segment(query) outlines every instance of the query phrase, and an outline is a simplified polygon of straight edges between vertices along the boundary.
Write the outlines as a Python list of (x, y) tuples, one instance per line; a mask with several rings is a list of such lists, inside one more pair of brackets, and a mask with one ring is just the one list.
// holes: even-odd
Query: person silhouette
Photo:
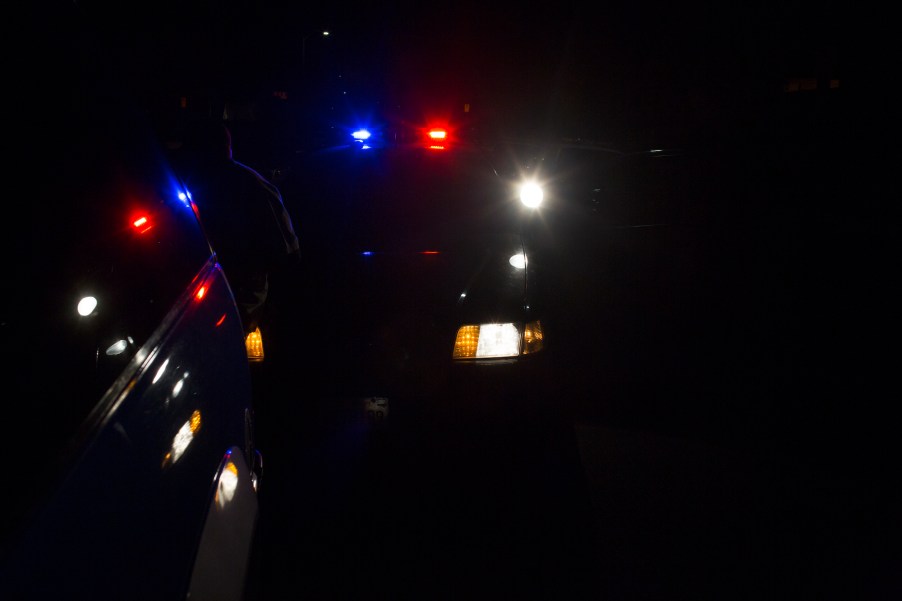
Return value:
[(176, 152), (176, 164), (196, 206), (200, 220), (233, 291), (246, 334), (264, 325), (272, 275), (299, 263), (300, 255), (299, 243), (292, 220), (285, 206), (279, 188), (252, 168), (234, 159), (231, 133), (224, 121), (214, 118), (192, 120), (186, 125), (180, 148)]

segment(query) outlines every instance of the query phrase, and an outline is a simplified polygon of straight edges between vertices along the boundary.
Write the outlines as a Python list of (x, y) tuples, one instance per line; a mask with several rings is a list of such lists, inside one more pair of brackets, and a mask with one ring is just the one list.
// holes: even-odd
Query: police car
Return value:
[(3, 253), (6, 274), (27, 273), (16, 295), (4, 294), (2, 329), (8, 469), (4, 490), (0, 595), (3, 599), (240, 599), (245, 594), (254, 556), (262, 457), (255, 444), (255, 425), (248, 351), (230, 286), (199, 221), (190, 194), (170, 168), (144, 113), (131, 106), (117, 80), (95, 62), (85, 38), (74, 37), (73, 46), (54, 56), (45, 74), (59, 84), (53, 110), (40, 113), (41, 176), (28, 190), (24, 219), (15, 219), (15, 251)]
[(532, 232), (542, 215), (542, 187), (523, 173), (499, 172), (497, 150), (461, 135), (452, 124), (406, 123), (401, 136), (397, 127), (349, 128), (346, 144), (300, 155), (281, 187), (289, 211), (296, 217), (307, 274), (298, 295), (295, 364), (309, 366), (308, 373), (320, 375), (318, 391), (335, 398), (381, 399), (382, 409), (391, 408), (392, 419), (403, 419), (406, 410), (444, 408), (457, 415), (477, 415), (489, 410), (497, 416), (520, 415), (548, 400), (545, 394), (551, 345), (543, 307), (542, 259), (534, 246)]

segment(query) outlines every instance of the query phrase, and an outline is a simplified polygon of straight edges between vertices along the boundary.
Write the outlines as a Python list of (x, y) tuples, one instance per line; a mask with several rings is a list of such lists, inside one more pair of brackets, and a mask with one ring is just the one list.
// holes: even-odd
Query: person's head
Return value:
[(232, 159), (231, 135), (228, 128), (221, 119), (209, 118), (200, 118), (187, 123), (182, 140), (182, 149), (197, 158), (204, 158), (209, 160), (220, 159)]

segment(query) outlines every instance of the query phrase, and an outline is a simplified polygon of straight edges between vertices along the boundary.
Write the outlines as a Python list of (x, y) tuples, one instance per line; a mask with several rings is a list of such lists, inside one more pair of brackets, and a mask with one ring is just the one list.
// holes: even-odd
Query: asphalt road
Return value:
[(653, 427), (611, 425), (603, 420), (576, 419), (523, 436), (497, 425), (464, 431), (438, 424), (371, 422), (359, 401), (350, 400), (307, 412), (300, 394), (290, 410), (280, 412), (278, 429), (264, 436), (265, 478), (261, 491), (264, 575), (260, 598), (428, 598), (799, 599), (879, 598), (898, 583), (892, 562), (894, 517), (883, 483), (842, 463), (816, 462), (764, 444), (728, 445), (663, 432)]

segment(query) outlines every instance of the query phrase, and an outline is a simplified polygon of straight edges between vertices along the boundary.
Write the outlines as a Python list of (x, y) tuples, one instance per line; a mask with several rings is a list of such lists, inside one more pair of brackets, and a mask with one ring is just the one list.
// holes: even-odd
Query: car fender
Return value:
[(252, 479), (252, 473), (241, 449), (233, 446), (224, 455), (213, 484), (208, 515), (204, 525), (191, 577), (188, 597), (193, 601), (210, 599), (219, 601), (242, 598), (248, 566), (248, 555), (235, 553), (233, 549), (251, 549), (258, 513), (258, 501)]

